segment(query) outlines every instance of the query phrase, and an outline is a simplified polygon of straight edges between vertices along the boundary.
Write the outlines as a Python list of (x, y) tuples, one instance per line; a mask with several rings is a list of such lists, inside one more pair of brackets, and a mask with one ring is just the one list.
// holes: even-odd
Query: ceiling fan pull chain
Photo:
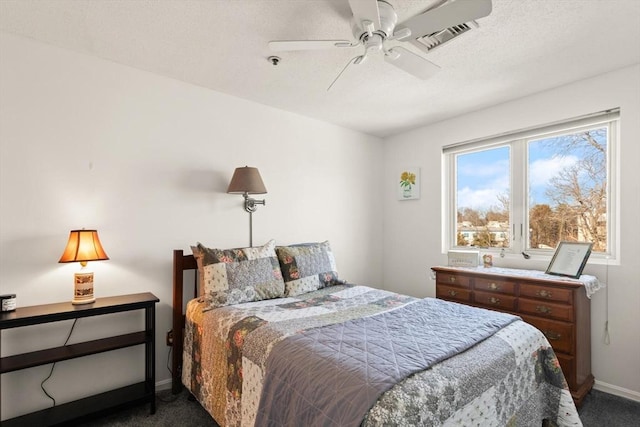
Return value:
[(364, 55), (360, 55), (350, 59), (342, 70), (336, 77), (327, 89), (327, 93), (330, 90), (335, 83), (340, 77), (351, 63), (357, 64), (361, 63), (364, 59)]

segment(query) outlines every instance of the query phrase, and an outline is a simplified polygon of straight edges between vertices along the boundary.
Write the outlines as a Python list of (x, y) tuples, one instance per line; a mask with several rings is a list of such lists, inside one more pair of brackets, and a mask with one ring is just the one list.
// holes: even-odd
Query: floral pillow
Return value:
[(265, 246), (250, 248), (226, 249), (207, 248), (200, 243), (191, 248), (198, 265), (199, 275), (199, 284), (201, 298), (208, 303), (207, 309), (245, 302), (255, 301), (283, 297), (285, 288), (280, 268), (275, 251), (275, 240), (270, 240)]
[(276, 247), (276, 252), (280, 265), (285, 285), (285, 296), (294, 296), (313, 291), (328, 286), (346, 283), (343, 281), (339, 280), (334, 256), (332, 252), (328, 241), (309, 244)]

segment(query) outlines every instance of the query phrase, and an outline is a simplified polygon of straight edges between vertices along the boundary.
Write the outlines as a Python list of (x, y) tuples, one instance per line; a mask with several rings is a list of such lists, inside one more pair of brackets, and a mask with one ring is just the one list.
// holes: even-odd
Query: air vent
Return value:
[(474, 20), (469, 23), (465, 23), (448, 28), (435, 33), (418, 38), (412, 41), (415, 46), (419, 47), (422, 51), (428, 52), (446, 43), (472, 29), (472, 26), (478, 27)]

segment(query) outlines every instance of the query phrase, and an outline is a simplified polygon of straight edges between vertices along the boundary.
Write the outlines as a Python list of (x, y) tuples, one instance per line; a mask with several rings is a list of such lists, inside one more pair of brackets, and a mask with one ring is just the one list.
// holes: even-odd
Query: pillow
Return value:
[(245, 302), (255, 301), (283, 297), (285, 288), (279, 264), (274, 250), (276, 241), (272, 240), (260, 247), (231, 249), (218, 249), (208, 248), (199, 243), (192, 250), (198, 265), (200, 285), (200, 294), (204, 301), (209, 303), (207, 309)]
[(283, 246), (276, 247), (276, 252), (284, 280), (285, 288), (285, 296), (291, 297), (319, 289), (328, 286), (346, 283), (343, 281), (339, 280), (334, 256), (332, 252), (328, 241), (320, 243), (315, 243), (299, 245)]

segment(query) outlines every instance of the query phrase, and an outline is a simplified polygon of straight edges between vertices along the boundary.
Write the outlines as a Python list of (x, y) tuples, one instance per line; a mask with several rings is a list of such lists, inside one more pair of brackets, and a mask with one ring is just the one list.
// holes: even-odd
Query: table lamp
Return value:
[(81, 270), (74, 275), (74, 294), (72, 304), (86, 304), (95, 302), (94, 292), (93, 273), (87, 269), (87, 262), (92, 261), (107, 260), (109, 259), (100, 242), (98, 235), (97, 230), (71, 230), (67, 245), (58, 263), (80, 262), (81, 266)]

